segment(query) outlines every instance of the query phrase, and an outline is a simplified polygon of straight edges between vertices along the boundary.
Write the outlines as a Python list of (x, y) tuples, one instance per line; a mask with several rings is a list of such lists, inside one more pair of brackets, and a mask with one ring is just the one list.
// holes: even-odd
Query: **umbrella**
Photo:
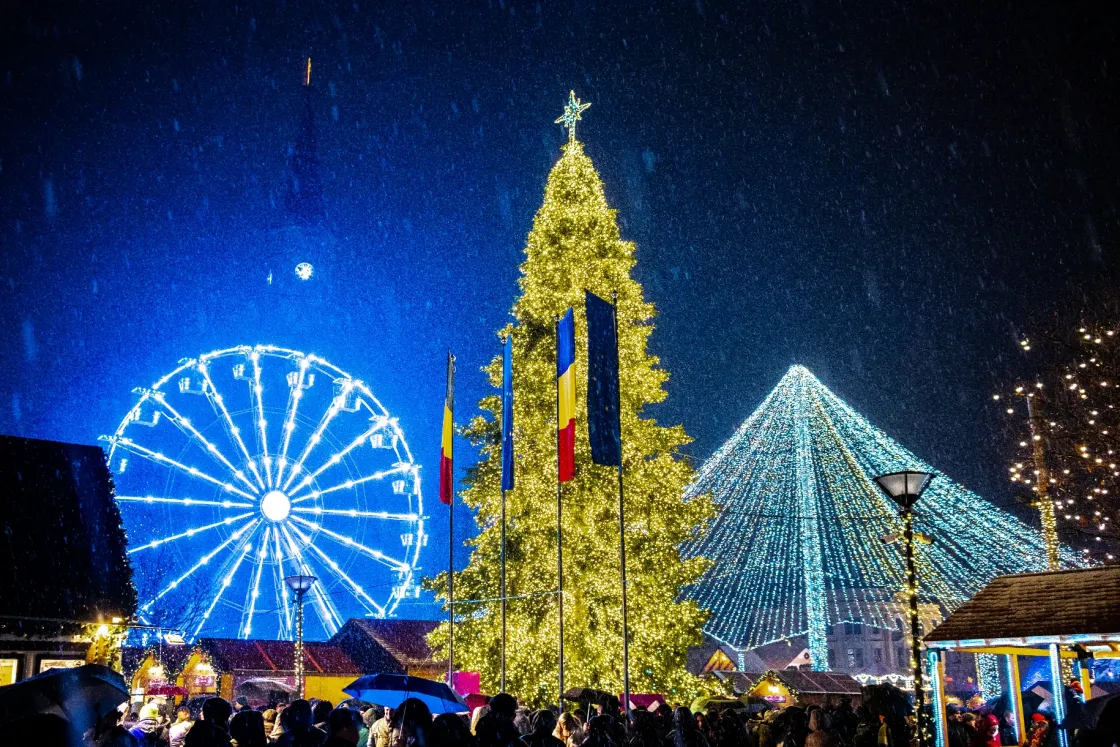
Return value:
[(591, 688), (572, 688), (564, 693), (563, 697), (566, 701), (581, 703), (590, 703), (600, 705), (606, 705), (613, 696), (605, 691)]
[(89, 664), (75, 668), (52, 669), (12, 685), (0, 687), (0, 723), (8, 723), (36, 714), (54, 714), (62, 717), (81, 730), (91, 726), (104, 715), (128, 699), (129, 692), (122, 675), (104, 666)]
[(342, 690), (355, 698), (386, 707), (397, 708), (408, 698), (415, 698), (425, 703), (433, 714), (468, 712), (468, 707), (462, 698), (444, 683), (407, 675), (391, 674), (374, 674), (361, 677)]
[(699, 713), (710, 709), (720, 711), (731, 708), (741, 708), (744, 704), (739, 700), (726, 697), (714, 696), (700, 696), (690, 704), (690, 710), (694, 713)]

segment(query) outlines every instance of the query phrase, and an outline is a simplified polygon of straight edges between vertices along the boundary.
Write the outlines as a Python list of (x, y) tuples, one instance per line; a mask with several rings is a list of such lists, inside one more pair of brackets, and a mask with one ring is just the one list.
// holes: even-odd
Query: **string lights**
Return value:
[[(1017, 453), (1009, 468), (1010, 481), (1026, 493), (1025, 498), (1041, 511), (1044, 526), (1053, 521), (1068, 541), (1080, 547), (1083, 558), (1105, 563), (1115, 562), (1120, 551), (1120, 360), (1120, 335), (1113, 329), (1085, 326), (1063, 340), (1048, 340), (1038, 353), (1057, 362), (1041, 367), (1036, 379), (1016, 386), (1011, 394), (992, 396), (1004, 406)], [(1020, 347), (1025, 353), (1039, 346), (1029, 339), (1020, 340)]]
[(926, 464), (875, 427), (824, 386), (806, 368), (794, 365), (731, 439), (704, 464), (689, 492), (692, 497), (710, 493), (721, 510), (707, 536), (686, 546), (686, 557), (710, 557), (712, 565), (688, 595), (711, 612), (705, 631), (732, 646), (745, 649), (807, 634), (815, 668), (824, 669), (822, 644), (829, 626), (852, 621), (895, 630), (898, 626), (897, 594), (907, 588), (901, 555), (883, 539), (902, 536), (903, 526), (896, 507), (874, 486), (875, 475), (907, 469), (936, 474), (915, 513), (915, 524), (930, 542), (917, 544), (921, 595), (953, 609), (997, 575), (1046, 568), (1046, 550), (1040, 534)]

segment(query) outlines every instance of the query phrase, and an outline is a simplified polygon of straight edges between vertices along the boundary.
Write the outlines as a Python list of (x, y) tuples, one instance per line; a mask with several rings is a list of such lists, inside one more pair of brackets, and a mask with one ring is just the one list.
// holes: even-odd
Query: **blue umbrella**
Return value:
[(444, 683), (407, 675), (393, 674), (371, 674), (359, 678), (342, 690), (355, 698), (388, 708), (398, 708), (407, 698), (415, 698), (423, 702), (433, 714), (452, 713), (461, 713), (470, 710), (464, 700), (454, 691)]

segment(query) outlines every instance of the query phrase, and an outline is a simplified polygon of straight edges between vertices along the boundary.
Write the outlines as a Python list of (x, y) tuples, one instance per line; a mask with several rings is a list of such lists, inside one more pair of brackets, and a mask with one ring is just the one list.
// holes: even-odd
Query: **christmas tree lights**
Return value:
[[(708, 497), (682, 498), (694, 473), (678, 451), (689, 439), (682, 427), (660, 425), (642, 409), (665, 398), (666, 373), (646, 348), (655, 311), (630, 273), (636, 263), (634, 244), (621, 240), (615, 212), (608, 206), (598, 172), (573, 135), (551, 173), (527, 243), (513, 316), (518, 322), (498, 332), (513, 338), (515, 488), (507, 492), (507, 688), (523, 702), (541, 706), (558, 700), (557, 546), (556, 541), (557, 465), (556, 319), (571, 306), (575, 312), (576, 476), (563, 486), (565, 681), (619, 693), (623, 684), (617, 476), (614, 468), (593, 465), (587, 436), (585, 288), (605, 299), (617, 292), (627, 552), (631, 689), (636, 692), (674, 693), (673, 701), (684, 701), (698, 688), (685, 668), (688, 646), (700, 644), (705, 614), (694, 602), (680, 599), (682, 588), (697, 579), (707, 563), (699, 558), (682, 561), (679, 548), (713, 515)], [(474, 511), (480, 534), (472, 539), (470, 566), (455, 575), (455, 656), (458, 669), (480, 671), (484, 692), (498, 691), (501, 631), (499, 572), (501, 495), (501, 412), (502, 356), (498, 353), (486, 370), (495, 392), (480, 402), (482, 412), (463, 431), (482, 453), (482, 461), (468, 471), (461, 499)], [(571, 97), (563, 119), (570, 132), (587, 106)], [(446, 655), (448, 628), (446, 622), (430, 636), (431, 643)], [(441, 574), (425, 583), (446, 601), (447, 575)]]
[[(873, 483), (874, 476), (903, 469), (934, 473), (935, 477), (916, 507), (916, 527), (932, 541), (917, 544), (920, 593), (924, 601), (935, 599), (952, 610), (997, 575), (1045, 569), (1046, 549), (1040, 533), (938, 472), (874, 427), (801, 366), (794, 366), (732, 437), (702, 467), (688, 495), (711, 495), (721, 510), (708, 535), (685, 546), (685, 557), (711, 559), (711, 566), (687, 596), (711, 612), (705, 631), (739, 649), (807, 634), (814, 668), (827, 669), (827, 627), (842, 622), (860, 622), (886, 628), (898, 628), (897, 596), (905, 587), (904, 562), (896, 547), (884, 541), (903, 534), (897, 508)], [(1064, 560), (1075, 562), (1074, 552), (1064, 551)]]

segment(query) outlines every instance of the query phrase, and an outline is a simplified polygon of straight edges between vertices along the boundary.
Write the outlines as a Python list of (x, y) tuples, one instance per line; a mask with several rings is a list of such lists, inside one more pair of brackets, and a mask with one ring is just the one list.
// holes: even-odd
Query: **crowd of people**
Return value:
[[(823, 705), (796, 706), (752, 712), (737, 708), (697, 712), (664, 704), (632, 710), (628, 720), (614, 697), (600, 704), (583, 703), (571, 711), (521, 708), (513, 696), (501, 692), (471, 713), (433, 715), (421, 700), (409, 698), (394, 710), (350, 699), (337, 707), (327, 700), (298, 700), (271, 708), (253, 709), (243, 697), (232, 703), (217, 696), (172, 709), (152, 701), (127, 714), (115, 710), (85, 736), (85, 747), (664, 747), (912, 747), (914, 731), (910, 709), (900, 692), (891, 688), (853, 708), (850, 700), (842, 699)], [(969, 711), (951, 706), (947, 709), (946, 736), (949, 747), (1058, 747), (1058, 729), (1048, 716), (1034, 712), (1021, 739), (1011, 712)]]

